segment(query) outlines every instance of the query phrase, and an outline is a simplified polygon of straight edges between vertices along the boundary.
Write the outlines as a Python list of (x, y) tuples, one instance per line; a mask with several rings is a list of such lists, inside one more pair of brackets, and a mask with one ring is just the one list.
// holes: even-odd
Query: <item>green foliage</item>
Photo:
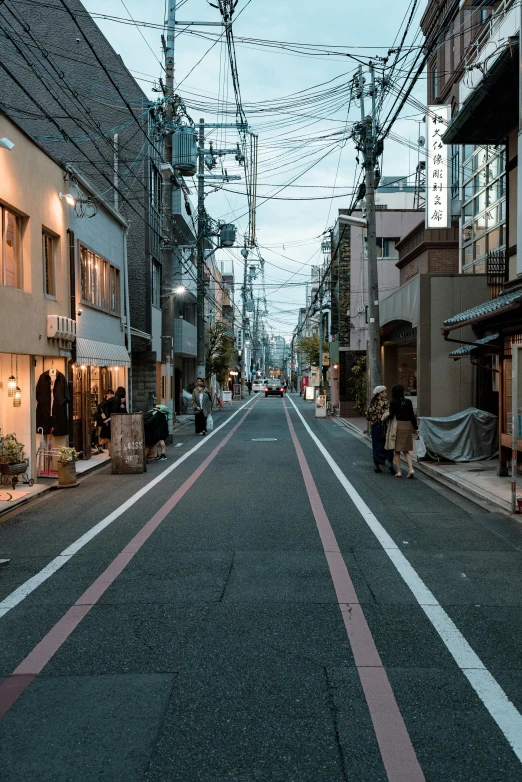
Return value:
[(0, 439), (1, 445), (0, 451), (1, 455), (7, 459), (7, 463), (12, 464), (20, 463), (24, 461), (24, 445), (18, 442), (14, 433), (6, 435)]
[[(319, 366), (319, 339), (317, 334), (309, 337), (302, 337), (297, 344), (297, 350), (305, 359), (306, 363), (310, 366)], [(327, 352), (329, 348), (327, 342), (323, 342), (323, 352)]]
[(355, 409), (363, 415), (367, 404), (367, 369), (366, 356), (359, 356), (352, 367), (350, 379), (349, 380), (349, 386), (354, 395)]
[(77, 451), (72, 447), (61, 447), (59, 452), (58, 459), (58, 463), (65, 464), (71, 462), (76, 462), (81, 454), (82, 453)]
[(227, 333), (229, 329), (229, 324), (222, 321), (218, 321), (214, 324), (209, 326), (207, 331), (206, 350), (206, 370), (208, 379), (215, 374), (218, 381), (221, 385), (225, 384), (228, 378), (228, 374), (233, 365), (234, 341)]

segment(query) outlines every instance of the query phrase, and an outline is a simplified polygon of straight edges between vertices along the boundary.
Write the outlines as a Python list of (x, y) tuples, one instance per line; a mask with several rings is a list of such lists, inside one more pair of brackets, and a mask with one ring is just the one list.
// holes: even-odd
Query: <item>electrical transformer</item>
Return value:
[(197, 136), (194, 130), (191, 126), (180, 126), (175, 129), (173, 136), (173, 167), (184, 176), (192, 176), (196, 173), (198, 160)]
[(226, 224), (221, 227), (220, 232), (220, 241), (221, 247), (232, 247), (235, 243), (237, 230), (235, 225), (231, 224)]

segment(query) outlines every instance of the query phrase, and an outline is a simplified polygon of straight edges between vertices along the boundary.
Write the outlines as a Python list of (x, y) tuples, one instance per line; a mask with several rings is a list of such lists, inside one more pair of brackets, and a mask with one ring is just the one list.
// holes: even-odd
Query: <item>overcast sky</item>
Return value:
[[(365, 59), (384, 55), (402, 36), (404, 16), (409, 13), (413, 0), (244, 0), (239, 0), (234, 27), (241, 94), (251, 128), (259, 133), (260, 155), (257, 238), (266, 268), (266, 290), (270, 314), (268, 320), (274, 334), (290, 335), (296, 325), (298, 308), (305, 304), (305, 282), (310, 276), (310, 265), (321, 260), (320, 246), (322, 233), (333, 224), (337, 209), (349, 206), (354, 182), (356, 153), (351, 142), (339, 144), (345, 125), (360, 118), (360, 107), (353, 104), (347, 114), (348, 86), (331, 95), (330, 102), (314, 103), (301, 94), (298, 105), (282, 106), (281, 98), (319, 85), (313, 93), (332, 89), (349, 81), (359, 63), (348, 55)], [(179, 29), (176, 44), (176, 82), (194, 121), (203, 115), (207, 122), (234, 121), (234, 115), (216, 117), (216, 112), (223, 109), (223, 97), (234, 101), (225, 44), (191, 35)], [(151, 99), (159, 96), (151, 89), (161, 74), (161, 30), (97, 19), (95, 20)], [(88, 10), (161, 25), (165, 18), (165, 0), (112, 0), (109, 11), (107, 0), (84, 0)], [(205, 202), (213, 218), (234, 221), (242, 233), (246, 230), (244, 182), (232, 182), (225, 185), (227, 192), (211, 192)], [(416, 152), (392, 141), (386, 142), (382, 174), (403, 176), (414, 171)], [(220, 21), (219, 11), (204, 0), (178, 0), (177, 19), (181, 21)], [(290, 51), (239, 41), (241, 37), (330, 47), (335, 54), (309, 56)], [(393, 131), (415, 143), (418, 136), (419, 109), (407, 105)], [(214, 146), (235, 147), (238, 135), (232, 130), (214, 133)], [(426, 0), (420, 0), (406, 42), (411, 43), (417, 34)], [(425, 79), (420, 80), (413, 94), (425, 104)], [(276, 113), (259, 112), (265, 101), (277, 101)], [(197, 27), (200, 34), (218, 36), (222, 28)], [(237, 173), (232, 155), (223, 162), (229, 173)], [(405, 73), (399, 68), (395, 73), (398, 85), (403, 84)], [(280, 199), (321, 199), (313, 200), (263, 200), (272, 193)], [(205, 112), (198, 96), (205, 94)], [(230, 253), (222, 253), (217, 257), (230, 258)], [(317, 136), (313, 143), (303, 137)], [(296, 187), (283, 187), (293, 180)]]

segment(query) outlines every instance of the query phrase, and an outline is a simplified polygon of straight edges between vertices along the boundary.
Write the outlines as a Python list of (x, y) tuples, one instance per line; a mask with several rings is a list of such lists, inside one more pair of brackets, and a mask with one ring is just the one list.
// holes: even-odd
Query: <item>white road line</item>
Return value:
[(235, 412), (222, 424), (216, 428), (163, 472), (134, 494), (114, 511), (94, 526), (58, 555), (41, 570), (15, 590), (0, 602), (0, 617), (4, 616), (9, 611), (20, 603), (67, 562), (87, 544), (171, 473), (222, 429), (246, 407), (253, 400), (249, 399), (247, 403), (242, 406)]
[(289, 399), (307, 431), (347, 493), (374, 534), (430, 621), (459, 667), (504, 735), (520, 762), (522, 762), (522, 716), (439, 603), (390, 536), (341, 470), (322, 443), (312, 431), (293, 401)]

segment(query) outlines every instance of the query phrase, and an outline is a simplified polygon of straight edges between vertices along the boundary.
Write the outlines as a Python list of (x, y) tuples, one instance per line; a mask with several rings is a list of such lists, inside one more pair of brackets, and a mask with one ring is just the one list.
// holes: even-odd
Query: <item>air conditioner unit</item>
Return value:
[(70, 318), (59, 315), (47, 315), (47, 337), (50, 339), (63, 340), (68, 342), (72, 342), (76, 340), (76, 322)]

